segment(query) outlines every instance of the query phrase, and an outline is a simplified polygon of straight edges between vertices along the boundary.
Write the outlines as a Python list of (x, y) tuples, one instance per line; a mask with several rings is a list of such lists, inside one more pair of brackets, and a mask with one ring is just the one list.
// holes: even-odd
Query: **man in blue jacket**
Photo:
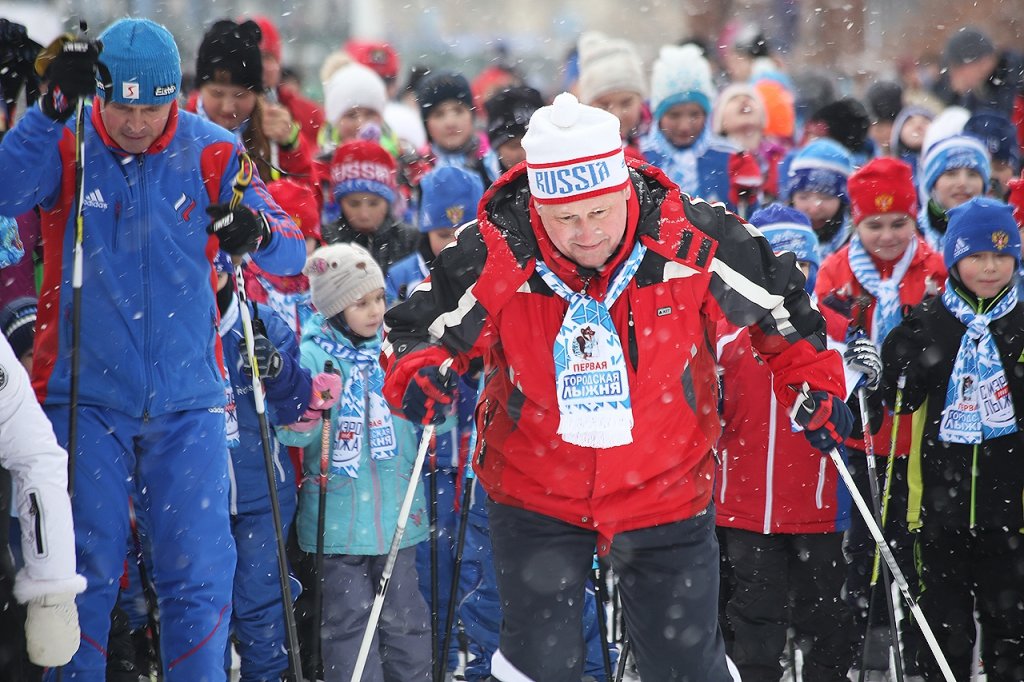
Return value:
[[(61, 37), (42, 53), (36, 65), (50, 83), (49, 91), (0, 143), (0, 165), (6, 172), (0, 191), (0, 214), (16, 215), (39, 205), (46, 251), (32, 382), (62, 444), (67, 444), (70, 409), (76, 408), (74, 516), (79, 569), (89, 586), (77, 599), (83, 642), (67, 669), (74, 680), (103, 681), (107, 636), (129, 536), (128, 497), (135, 494), (148, 521), (147, 537), (162, 624), (161, 643), (165, 680), (224, 680), (223, 655), (231, 613), (231, 589), (236, 557), (228, 513), (228, 453), (225, 434), (225, 393), (212, 260), (218, 248), (238, 257), (248, 253), (266, 271), (287, 276), (300, 271), (305, 257), (301, 232), (270, 198), (260, 178), (254, 176), (237, 207), (228, 205), (244, 164), (239, 144), (229, 132), (178, 109), (176, 99), (181, 87), (180, 56), (168, 30), (145, 19), (119, 19), (93, 44)], [(91, 106), (84, 107), (83, 246), (79, 391), (71, 397), (72, 267), (76, 222), (75, 103), (95, 93)]]

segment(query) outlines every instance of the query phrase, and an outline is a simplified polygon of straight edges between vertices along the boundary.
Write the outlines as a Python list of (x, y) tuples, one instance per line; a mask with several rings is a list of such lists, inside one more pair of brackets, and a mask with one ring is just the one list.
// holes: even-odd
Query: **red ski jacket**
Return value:
[[(806, 382), (814, 389), (844, 394), (841, 356), (826, 349), (823, 318), (810, 304), (791, 253), (776, 258), (766, 240), (722, 206), (687, 198), (657, 167), (630, 160), (631, 186), (624, 243), (600, 272), (583, 273), (553, 247), (534, 209), (523, 163), (507, 172), (484, 195), (478, 220), (460, 230), (457, 243), (440, 252), (427, 282), (385, 316), (388, 339), (384, 349), (388, 370), (384, 394), (397, 411), (410, 379), (421, 368), (455, 357), (454, 370), (464, 372), (471, 358), (483, 357), (486, 377), (477, 408), (478, 440), (474, 458), (476, 474), (494, 500), (541, 513), (599, 533), (598, 551), (606, 552), (615, 533), (681, 520), (703, 512), (711, 501), (715, 465), (711, 450), (720, 433), (714, 339), (719, 318), (751, 327), (752, 340), (777, 376), (777, 393), (784, 406), (795, 401), (794, 387)], [(560, 438), (553, 347), (567, 307), (534, 270), (541, 259), (569, 286), (602, 298), (615, 267), (625, 259), (637, 239), (649, 248), (635, 276), (609, 310), (626, 357), (634, 423), (631, 444), (597, 450), (568, 444)]]
[[(863, 329), (865, 333), (870, 334), (876, 301), (872, 295), (866, 291), (855, 277), (849, 264), (849, 244), (826, 258), (818, 273), (815, 288), (818, 299), (836, 309), (849, 307), (850, 325)], [(943, 291), (947, 274), (941, 253), (935, 251), (918, 235), (917, 250), (899, 288), (901, 303), (906, 306), (915, 306), (927, 298), (939, 294)], [(891, 448), (892, 428), (892, 417), (887, 412), (881, 427), (871, 440), (876, 456), (888, 456)], [(896, 450), (897, 456), (905, 456), (909, 453), (911, 444), (910, 419), (903, 419), (899, 431)], [(847, 439), (848, 446), (864, 451), (865, 443), (862, 438)], [(891, 276), (891, 263), (882, 267), (882, 277)]]
[[(844, 531), (849, 525), (850, 497), (828, 457), (812, 447), (801, 432), (792, 431), (790, 415), (774, 394), (774, 379), (768, 363), (752, 345), (749, 330), (723, 322), (719, 327), (718, 353), (724, 397), (722, 413), (723, 433), (718, 445), (720, 465), (715, 487), (716, 522), (718, 526), (742, 529), (758, 533), (819, 533)], [(839, 315), (823, 308), (830, 338), (843, 341), (841, 318), (837, 326), (829, 317)], [(838, 326), (840, 335), (833, 332)]]

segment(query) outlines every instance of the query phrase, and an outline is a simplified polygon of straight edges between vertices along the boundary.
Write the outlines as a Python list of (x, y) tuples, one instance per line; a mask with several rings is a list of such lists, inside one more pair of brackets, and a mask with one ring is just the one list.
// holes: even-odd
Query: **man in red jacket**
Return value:
[[(840, 443), (853, 421), (843, 401), (842, 359), (825, 347), (824, 322), (804, 292), (804, 278), (790, 254), (777, 258), (761, 234), (720, 206), (687, 198), (658, 168), (624, 159), (615, 116), (563, 94), (534, 114), (523, 142), (527, 159), (500, 178), (484, 197), (479, 215), (434, 262), (429, 280), (386, 316), (388, 371), (384, 395), (412, 420), (437, 423), (451, 405), (454, 377), (482, 356), (486, 379), (477, 410), (478, 438), (473, 467), (490, 497), (489, 510), (499, 591), (504, 609), (499, 651), (492, 658), (492, 675), (503, 680), (579, 681), (583, 659), (582, 598), (594, 551), (608, 555), (620, 582), (628, 631), (634, 643), (640, 675), (648, 680), (730, 680), (717, 616), (718, 548), (714, 533), (712, 448), (720, 432), (713, 338), (717, 321), (723, 317), (751, 329), (752, 342), (775, 372), (778, 397), (788, 411), (799, 399), (799, 387), (809, 387), (796, 416), (817, 448), (828, 449)], [(439, 368), (452, 359), (450, 372)]]

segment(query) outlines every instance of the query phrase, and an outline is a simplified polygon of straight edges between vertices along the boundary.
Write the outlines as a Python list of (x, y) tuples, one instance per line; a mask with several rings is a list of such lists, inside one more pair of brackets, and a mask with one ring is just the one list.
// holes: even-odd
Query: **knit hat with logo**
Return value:
[(712, 80), (710, 65), (698, 46), (691, 44), (682, 46), (668, 45), (662, 47), (652, 69), (650, 102), (654, 121), (658, 122), (670, 107), (679, 104), (693, 102), (701, 106), (706, 114), (710, 114), (716, 93)]
[(819, 241), (808, 217), (797, 209), (777, 203), (758, 209), (750, 218), (750, 223), (759, 229), (775, 253), (792, 252), (798, 261), (808, 263), (807, 290), (812, 292), (820, 264), (818, 248)]
[(988, 151), (984, 144), (973, 136), (958, 134), (937, 141), (928, 148), (923, 159), (923, 171), (920, 175), (922, 193), (926, 196), (930, 194), (940, 176), (947, 171), (965, 168), (975, 171), (982, 177), (984, 185), (987, 189), (990, 177), (990, 163)]
[(947, 269), (951, 269), (962, 259), (972, 254), (982, 252), (1013, 255), (1019, 265), (1021, 257), (1021, 240), (1011, 206), (995, 199), (983, 196), (974, 198), (948, 211), (949, 221), (944, 244), (944, 261)]
[(331, 186), (334, 197), (338, 200), (351, 193), (364, 192), (378, 195), (393, 206), (396, 196), (396, 167), (394, 158), (377, 143), (366, 140), (356, 140), (345, 143), (336, 149), (330, 165)]
[(530, 191), (535, 202), (542, 203), (563, 203), (585, 199), (625, 188), (630, 181), (620, 138), (618, 118), (606, 111), (582, 104), (571, 93), (562, 93), (556, 97), (552, 105), (540, 108), (532, 116), (522, 144), (525, 151)]
[(216, 22), (205, 34), (199, 48), (196, 64), (196, 81), (197, 87), (209, 82), (223, 82), (225, 76), (229, 84), (259, 92), (263, 89), (262, 58), (260, 48), (261, 30), (255, 21), (249, 20), (239, 24), (231, 20), (224, 19)]
[(647, 95), (646, 78), (641, 60), (633, 44), (626, 40), (611, 38), (597, 31), (582, 33), (578, 42), (579, 68), (578, 92), (580, 101), (588, 105), (600, 96), (613, 92), (626, 92), (635, 93), (645, 99)]
[(313, 306), (326, 318), (334, 317), (366, 295), (385, 286), (383, 274), (379, 266), (368, 251), (359, 245), (351, 243), (340, 243), (318, 248), (309, 258), (302, 272), (309, 278)]
[(795, 155), (789, 167), (786, 193), (788, 197), (799, 191), (810, 191), (841, 198), (846, 197), (847, 181), (853, 169), (853, 160), (849, 151), (835, 140), (820, 138), (810, 142)]
[(147, 19), (122, 18), (111, 25), (98, 37), (103, 46), (99, 59), (100, 65), (110, 74), (103, 73), (105, 83), (98, 83), (97, 94), (101, 97), (120, 104), (141, 105), (160, 105), (175, 102), (181, 88), (181, 62), (179, 52), (172, 35), (166, 28)]
[(483, 183), (479, 175), (456, 166), (441, 166), (424, 175), (420, 182), (421, 198), (419, 229), (424, 233), (439, 229), (458, 227), (475, 219), (478, 206), (484, 191)]
[(19, 297), (9, 302), (0, 312), (0, 330), (10, 345), (16, 357), (20, 358), (32, 350), (34, 341), (37, 312), (37, 300), (32, 297)]
[(359, 63), (373, 70), (385, 81), (397, 78), (399, 69), (399, 55), (392, 46), (386, 42), (355, 40), (351, 40), (346, 43), (345, 48), (349, 55)]
[(854, 225), (871, 216), (889, 213), (902, 213), (914, 217), (917, 213), (917, 194), (914, 186), (912, 169), (906, 162), (890, 157), (881, 157), (872, 160), (850, 176), (848, 182), (848, 192), (851, 208), (851, 218)]

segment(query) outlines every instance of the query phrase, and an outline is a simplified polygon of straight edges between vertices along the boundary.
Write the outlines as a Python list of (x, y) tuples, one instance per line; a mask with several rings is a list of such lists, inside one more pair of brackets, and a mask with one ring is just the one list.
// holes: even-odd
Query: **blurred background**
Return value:
[(31, 37), (44, 44), (83, 16), (97, 33), (115, 18), (126, 15), (150, 17), (166, 25), (177, 37), (187, 73), (204, 30), (216, 19), (261, 13), (276, 20), (284, 41), (284, 62), (302, 77), (304, 90), (316, 98), (321, 92), (316, 75), (324, 57), (352, 38), (386, 39), (400, 52), (403, 71), (416, 64), (453, 67), (472, 77), (490, 63), (514, 64), (532, 85), (549, 95), (558, 91), (565, 79), (565, 61), (580, 32), (594, 29), (634, 41), (649, 67), (660, 45), (698, 37), (714, 56), (744, 31), (762, 30), (790, 69), (809, 67), (824, 70), (834, 78), (839, 93), (859, 95), (871, 80), (898, 78), (912, 81), (917, 70), (928, 80), (938, 69), (942, 47), (953, 30), (968, 23), (983, 28), (1000, 48), (1019, 45), (1024, 34), (1024, 6), (1020, 0), (702, 0), (516, 0), (509, 2), (474, 0), (35, 0), (30, 3), (0, 1), (0, 15), (27, 25)]

